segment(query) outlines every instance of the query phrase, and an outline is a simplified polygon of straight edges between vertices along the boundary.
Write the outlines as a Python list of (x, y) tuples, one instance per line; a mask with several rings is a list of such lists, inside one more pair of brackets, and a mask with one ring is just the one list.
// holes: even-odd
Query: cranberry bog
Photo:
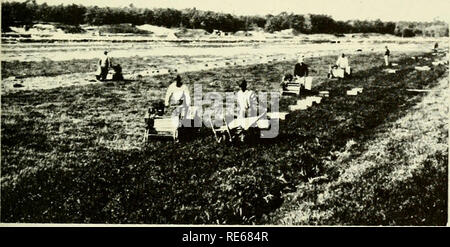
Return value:
[[(331, 95), (306, 110), (291, 112), (289, 118), (280, 123), (280, 132), (277, 138), (236, 145), (217, 143), (211, 131), (205, 128), (194, 138), (185, 142), (157, 141), (144, 145), (142, 140), (145, 129), (144, 115), (152, 100), (161, 99), (173, 75), (143, 76), (134, 80), (39, 90), (12, 91), (2, 95), (1, 148), (1, 218), (2, 222), (103, 223), (191, 224), (283, 224), (281, 215), (289, 206), (285, 196), (301, 192), (302, 186), (310, 183), (304, 200), (315, 195), (312, 182), (322, 179), (327, 183), (338, 180), (344, 167), (337, 168), (329, 163), (339, 158), (336, 153), (347, 151), (350, 142), (353, 150), (363, 150), (387, 124), (401, 118), (424, 97), (424, 93), (407, 91), (407, 89), (432, 89), (449, 72), (446, 65), (431, 66), (431, 62), (437, 55), (420, 52), (396, 53), (397, 73), (392, 74), (383, 72), (382, 57), (379, 53), (353, 54), (349, 59), (354, 71), (352, 78), (338, 81), (325, 78), (329, 65), (335, 62), (336, 56), (322, 56), (305, 59), (317, 80), (312, 93), (327, 89)], [(306, 224), (364, 224), (406, 225), (410, 224), (443, 225), (446, 221), (447, 169), (438, 169), (434, 175), (437, 179), (422, 179), (423, 187), (429, 195), (426, 200), (408, 200), (413, 196), (420, 197), (425, 190), (407, 189), (408, 196), (393, 201), (370, 190), (363, 192), (379, 196), (377, 204), (364, 203), (368, 212), (377, 211), (379, 205), (393, 203), (403, 206), (403, 210), (385, 210), (385, 220), (380, 221), (377, 215), (356, 220), (345, 210), (356, 206), (349, 200), (339, 200), (332, 204), (322, 204), (318, 211), (325, 212), (331, 207), (339, 208), (333, 216), (323, 221), (307, 221)], [(288, 60), (269, 63), (220, 68), (206, 71), (188, 72), (180, 74), (192, 91), (192, 83), (202, 84), (205, 91), (237, 91), (236, 82), (246, 78), (250, 82), (249, 87), (257, 91), (278, 91), (281, 75), (292, 69), (295, 61)], [(447, 167), (448, 148), (442, 153), (430, 153), (429, 157), (441, 167)], [(377, 179), (369, 173), (367, 180), (346, 186), (370, 187)], [(292, 97), (282, 97), (279, 109), (284, 110), (297, 99)], [(345, 91), (357, 87), (365, 88), (362, 94), (350, 96)], [(345, 198), (356, 197), (362, 190), (344, 190)], [(442, 126), (441, 141), (447, 141), (448, 126)], [(432, 69), (428, 71), (418, 71), (413, 68), (428, 64)], [(390, 152), (396, 153), (396, 146), (392, 145)], [(443, 214), (442, 218), (428, 216)], [(357, 159), (357, 151), (351, 158)], [(419, 60), (410, 57), (421, 56)], [(397, 182), (389, 180), (387, 184)]]
[(173, 42), (165, 41), (140, 42), (136, 41), (117, 40), (109, 41), (70, 41), (56, 40), (47, 42), (36, 40), (30, 43), (20, 42), (2, 44), (2, 92), (22, 90), (49, 89), (76, 85), (81, 86), (98, 83), (94, 78), (99, 55), (103, 54), (103, 50), (108, 50), (114, 64), (118, 64), (122, 66), (125, 78), (134, 80), (145, 76), (198, 71), (214, 70), (218, 68), (251, 65), (296, 60), (300, 54), (309, 58), (327, 56), (335, 56), (341, 52), (348, 54), (365, 54), (377, 52), (383, 53), (383, 44), (387, 44), (398, 53), (403, 52), (425, 51), (434, 44), (435, 40), (418, 40), (414, 39), (396, 40), (384, 39), (380, 40), (366, 39), (358, 40), (343, 38), (339, 41), (326, 40), (319, 42), (313, 40), (284, 40), (248, 41), (242, 40), (234, 42), (214, 41), (198, 41), (194, 40)]

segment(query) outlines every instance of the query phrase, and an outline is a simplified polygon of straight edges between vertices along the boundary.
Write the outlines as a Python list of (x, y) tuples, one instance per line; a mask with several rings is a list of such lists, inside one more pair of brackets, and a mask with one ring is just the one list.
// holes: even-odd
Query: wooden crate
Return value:
[(269, 112), (268, 111), (267, 116), (272, 119), (276, 119), (285, 120), (287, 115), (289, 115), (289, 113), (287, 112)]
[(158, 117), (154, 119), (153, 129), (147, 129), (146, 132), (145, 140), (149, 140), (147, 139), (151, 137), (153, 138), (160, 137), (171, 137), (175, 140), (179, 139), (178, 138), (178, 132), (180, 125), (180, 121), (178, 118), (166, 117)]

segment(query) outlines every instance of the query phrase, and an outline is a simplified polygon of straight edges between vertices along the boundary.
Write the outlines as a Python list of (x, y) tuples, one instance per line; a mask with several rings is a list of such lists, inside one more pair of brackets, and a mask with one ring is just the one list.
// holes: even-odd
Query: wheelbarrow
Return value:
[(210, 117), (211, 127), (217, 142), (220, 143), (223, 141), (227, 141), (231, 142), (238, 141), (243, 142), (251, 135), (258, 134), (261, 130), (270, 128), (270, 121), (267, 119), (262, 119), (267, 115), (264, 113), (259, 116), (242, 118), (238, 118), (234, 119), (228, 123), (224, 117), (223, 119), (223, 126), (215, 127)]

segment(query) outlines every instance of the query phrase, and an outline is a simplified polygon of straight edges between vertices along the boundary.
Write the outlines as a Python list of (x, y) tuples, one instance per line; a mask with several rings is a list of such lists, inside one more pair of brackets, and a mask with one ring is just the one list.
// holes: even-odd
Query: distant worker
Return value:
[(308, 67), (304, 62), (304, 57), (302, 56), (298, 58), (298, 63), (295, 64), (294, 71), (294, 77), (302, 78), (303, 77), (307, 77), (308, 75)]
[(238, 118), (252, 117), (256, 116), (256, 111), (257, 99), (256, 95), (252, 90), (248, 90), (247, 87), (247, 83), (245, 79), (239, 84), (240, 89), (237, 93), (237, 101), (239, 110), (238, 113)]
[(188, 86), (184, 85), (179, 75), (178, 74), (174, 82), (169, 85), (166, 93), (164, 106), (165, 105), (166, 109), (168, 107), (173, 107), (173, 108), (181, 119), (184, 119), (186, 116), (191, 102)]
[(109, 69), (112, 65), (111, 60), (108, 55), (108, 51), (104, 51), (104, 55), (100, 58), (99, 63), (100, 71), (100, 75), (96, 78), (102, 81), (106, 80), (106, 79)]
[(437, 52), (438, 46), (438, 42), (436, 42), (434, 46), (434, 52)]
[(386, 45), (385, 47), (385, 56), (384, 54), (385, 65), (388, 66), (390, 65), (390, 51)]

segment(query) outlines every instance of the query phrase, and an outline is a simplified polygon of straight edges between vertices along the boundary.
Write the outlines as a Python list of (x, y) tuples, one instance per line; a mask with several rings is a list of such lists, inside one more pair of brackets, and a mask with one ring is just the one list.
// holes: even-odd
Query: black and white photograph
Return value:
[[(450, 1), (445, 0), (136, 0), (1, 0), (1, 161), (0, 226), (38, 225), (171, 226), (365, 226), (448, 226), (449, 92), (449, 39)], [(202, 241), (211, 244), (222, 236), (199, 235), (188, 231), (178, 240), (183, 242)], [(230, 236), (235, 241), (266, 240), (271, 237), (262, 231), (254, 234)]]

